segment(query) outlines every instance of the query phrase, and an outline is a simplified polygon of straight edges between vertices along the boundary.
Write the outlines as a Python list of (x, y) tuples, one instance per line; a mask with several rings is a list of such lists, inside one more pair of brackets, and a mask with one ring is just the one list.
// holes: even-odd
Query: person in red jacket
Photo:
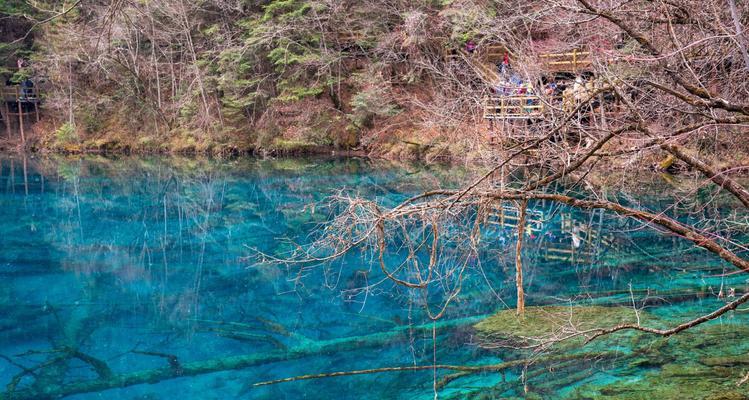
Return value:
[(505, 53), (503, 59), (502, 63), (499, 66), (499, 72), (502, 77), (506, 76), (508, 72), (510, 66), (509, 61), (509, 57), (507, 53)]

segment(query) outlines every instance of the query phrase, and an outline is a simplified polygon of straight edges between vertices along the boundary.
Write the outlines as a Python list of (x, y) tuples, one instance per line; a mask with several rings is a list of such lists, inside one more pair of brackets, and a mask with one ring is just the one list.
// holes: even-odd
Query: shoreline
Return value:
[(307, 145), (289, 149), (269, 148), (270, 149), (244, 148), (236, 146), (230, 146), (220, 149), (211, 148), (204, 150), (199, 150), (194, 148), (177, 150), (134, 149), (128, 146), (112, 148), (104, 148), (82, 147), (73, 149), (69, 148), (27, 146), (25, 149), (19, 141), (0, 141), (0, 153), (11, 154), (60, 155), (72, 155), (129, 156), (169, 155), (178, 156), (196, 156), (227, 157), (248, 156), (276, 157), (315, 156), (333, 156), (354, 157), (383, 158), (374, 156), (368, 151), (364, 149), (338, 149), (332, 146)]
[[(460, 162), (477, 165), (486, 164), (487, 159), (466, 154), (458, 155), (450, 152), (446, 154), (430, 155), (426, 151), (435, 145), (404, 141), (390, 143), (376, 142), (347, 149), (329, 145), (321, 145), (293, 140), (280, 140), (267, 147), (261, 147), (240, 143), (209, 144), (182, 146), (176, 146), (170, 143), (165, 143), (160, 147), (140, 145), (113, 140), (102, 143), (93, 138), (77, 143), (62, 145), (51, 144), (47, 133), (38, 133), (27, 136), (25, 146), (19, 138), (10, 139), (6, 137), (0, 138), (0, 153), (13, 153), (71, 155), (144, 155), (204, 156), (217, 157), (235, 157), (239, 156), (268, 157), (300, 157), (313, 156), (358, 157), (396, 161), (415, 161), (431, 163), (449, 163)], [(402, 151), (394, 152), (385, 150), (397, 147)]]
[[(422, 151), (431, 145), (404, 141), (399, 144), (405, 149), (415, 150), (406, 154), (397, 152), (377, 151), (375, 147), (384, 145), (378, 142), (373, 146), (363, 146), (352, 149), (340, 149), (333, 146), (291, 141), (278, 142), (279, 146), (264, 148), (244, 145), (209, 145), (201, 149), (196, 146), (191, 146), (181, 149), (158, 149), (143, 147), (137, 148), (131, 145), (111, 142), (103, 146), (85, 146), (85, 142), (68, 147), (42, 146), (49, 141), (39, 140), (45, 136), (38, 133), (27, 138), (26, 148), (17, 140), (0, 139), (0, 154), (22, 154), (44, 156), (93, 156), (112, 157), (129, 156), (144, 157), (149, 156), (231, 158), (249, 157), (258, 159), (320, 157), (364, 158), (372, 160), (381, 160), (396, 163), (418, 163), (442, 165), (452, 165), (463, 164), (464, 166), (487, 167), (504, 152), (501, 145), (488, 145), (486, 150), (490, 153), (478, 157), (474, 154), (448, 154), (434, 157)], [(695, 171), (680, 165), (676, 168), (663, 170), (659, 168), (660, 158), (639, 159), (636, 164), (610, 164), (603, 175), (595, 174), (598, 179), (607, 180), (613, 175), (619, 175), (636, 171), (638, 175), (644, 173), (648, 176), (659, 176), (668, 182), (675, 178), (693, 179), (699, 176)], [(732, 175), (738, 177), (749, 177), (749, 164), (732, 167)], [(724, 166), (720, 171), (726, 171)]]

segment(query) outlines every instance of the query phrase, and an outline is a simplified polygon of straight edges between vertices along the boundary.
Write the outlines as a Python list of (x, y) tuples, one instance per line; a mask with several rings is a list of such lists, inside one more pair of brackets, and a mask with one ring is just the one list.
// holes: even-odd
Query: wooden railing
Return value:
[(572, 72), (574, 73), (588, 70), (592, 66), (591, 57), (591, 53), (588, 51), (583, 51), (575, 49), (570, 52), (562, 53), (547, 53), (539, 55), (540, 60), (547, 70), (557, 72)]
[(490, 63), (494, 63), (501, 62), (504, 58), (506, 53), (511, 59), (514, 58), (513, 54), (503, 45), (494, 44), (490, 44), (482, 47), (479, 47), (478, 52), (480, 57), (485, 61)]
[(2, 102), (0, 110), (8, 138), (11, 138), (11, 125), (17, 118), (22, 143), (26, 142), (24, 123), (24, 116), (34, 114), (37, 123), (40, 118), (39, 106), (41, 102), (41, 98), (39, 90), (33, 87), (26, 87), (18, 85), (8, 86), (0, 87), (0, 97), (2, 97)]
[(494, 84), (500, 81), (500, 76), (498, 72), (494, 66), (485, 62), (479, 57), (478, 57), (473, 54), (468, 54), (465, 50), (461, 50), (460, 53), (465, 60), (472, 68), (477, 75), (479, 75), (484, 82), (490, 84)]
[(544, 106), (542, 99), (538, 96), (534, 95), (513, 95), (511, 96), (493, 96), (485, 99), (483, 108), (484, 112), (483, 114), (485, 119), (496, 120), (519, 119), (539, 118), (543, 116)]
[(13, 85), (11, 86), (5, 86), (0, 89), (0, 95), (4, 101), (9, 102), (35, 103), (40, 101), (40, 93), (38, 89), (33, 87), (23, 87), (19, 85)]
[[(511, 65), (516, 57), (505, 46), (499, 45), (487, 45), (485, 46), (479, 46), (475, 52), (469, 54), (463, 48), (458, 51), (447, 49), (444, 50), (443, 58), (447, 59), (455, 57), (459, 54), (463, 54), (473, 64), (475, 69), (481, 69), (481, 73), (490, 77), (496, 75), (493, 66), (501, 62), (506, 54), (510, 57)], [(540, 62), (548, 72), (569, 72), (576, 73), (590, 70), (592, 66), (591, 52), (577, 49), (562, 53), (543, 53), (538, 56)]]

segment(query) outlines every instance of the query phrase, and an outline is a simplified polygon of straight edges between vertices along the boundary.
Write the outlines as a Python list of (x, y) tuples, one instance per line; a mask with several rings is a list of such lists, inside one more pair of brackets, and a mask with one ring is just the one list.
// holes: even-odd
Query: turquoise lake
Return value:
[[(373, 254), (355, 251), (327, 265), (281, 266), (257, 262), (256, 251), (280, 256), (290, 249), (289, 240), (307, 244), (333, 214), (321, 202), (338, 193), (356, 194), (389, 207), (423, 190), (461, 187), (473, 177), (471, 170), (460, 166), (407, 165), (362, 159), (246, 159), (219, 160), (159, 157), (118, 157), (50, 158), (0, 155), (0, 400), (12, 399), (421, 399), (446, 398), (673, 398), (749, 398), (749, 385), (736, 385), (749, 369), (749, 313), (740, 308), (690, 332), (665, 340), (643, 334), (622, 333), (582, 346), (565, 346), (537, 354), (527, 350), (489, 347), (473, 325), (493, 314), (516, 306), (512, 206), (488, 217), (483, 227), (478, 259), (467, 264), (460, 293), (436, 324), (427, 317), (425, 306), (438, 310), (444, 299), (439, 290), (427, 297), (386, 280)], [(669, 327), (709, 312), (745, 292), (748, 278), (713, 256), (683, 239), (661, 233), (643, 224), (603, 212), (583, 212), (536, 201), (531, 206), (524, 264), (527, 307), (603, 307), (638, 310), (645, 326)], [(747, 241), (747, 217), (725, 200), (701, 203), (699, 198), (712, 199), (709, 189), (691, 202), (667, 207), (676, 195), (668, 182), (655, 178), (646, 185), (651, 195), (642, 203), (625, 191), (615, 194), (631, 207), (665, 209), (679, 220), (716, 228), (739, 247)], [(301, 375), (389, 367), (496, 364), (530, 357), (540, 361), (527, 367), (468, 374), (446, 369), (406, 370), (289, 382), (257, 387), (255, 383)], [(393, 244), (387, 256), (395, 262), (408, 250)], [(460, 246), (443, 249), (442, 255), (459, 254)], [(715, 222), (728, 215), (731, 223)], [(543, 361), (552, 354), (557, 361)]]

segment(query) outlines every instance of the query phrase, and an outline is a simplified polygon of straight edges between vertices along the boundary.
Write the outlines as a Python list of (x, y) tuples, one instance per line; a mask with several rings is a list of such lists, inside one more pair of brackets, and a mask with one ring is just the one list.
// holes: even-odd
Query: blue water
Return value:
[[(321, 203), (336, 193), (356, 194), (388, 206), (426, 189), (461, 187), (473, 172), (459, 167), (404, 165), (357, 159), (214, 160), (181, 158), (41, 158), (0, 155), (0, 384), (30, 398), (45, 398), (45, 392), (67, 395), (69, 399), (340, 399), (434, 399), (433, 370), (393, 372), (311, 380), (256, 387), (254, 383), (299, 375), (387, 367), (440, 364), (465, 365), (491, 364), (520, 357), (517, 352), (476, 347), (472, 324), (489, 314), (515, 306), (513, 228), (486, 223), (478, 257), (467, 260), (461, 291), (440, 321), (448, 326), (434, 331), (424, 309), (439, 310), (451, 289), (437, 288), (427, 296), (385, 281), (373, 253), (355, 251), (329, 265), (280, 265), (258, 262), (257, 251), (281, 256), (294, 248), (290, 241), (305, 244), (314, 239), (333, 211)], [(637, 303), (668, 321), (677, 322), (725, 303), (716, 294), (722, 289), (744, 293), (744, 275), (718, 276), (731, 268), (681, 239), (662, 235), (647, 227), (601, 212), (579, 212), (539, 202), (531, 204), (539, 228), (528, 236), (525, 281), (528, 305), (573, 304), (632, 305), (632, 289)], [(482, 373), (459, 378), (437, 389), (440, 397), (479, 397), (503, 379), (499, 373)], [(619, 365), (610, 362), (582, 378), (546, 387), (544, 397), (559, 398), (584, 383), (604, 383), (644, 374), (647, 369), (616, 375)], [(170, 377), (77, 390), (82, 382), (113, 381), (124, 375), (160, 370)], [(440, 268), (449, 269), (462, 262), (459, 245), (442, 249)], [(254, 355), (257, 361), (227, 371), (217, 360)], [(595, 234), (577, 247), (572, 246), (571, 227)], [(178, 370), (202, 363), (216, 367), (181, 378)], [(405, 249), (389, 242), (388, 262), (402, 260)], [(729, 207), (699, 211), (702, 218), (736, 212)], [(725, 227), (725, 234), (742, 238), (744, 227)], [(670, 197), (664, 194), (643, 207), (665, 204)], [(508, 370), (504, 379), (516, 381), (521, 371)], [(585, 255), (554, 252), (575, 247)], [(515, 386), (503, 395), (522, 395)], [(543, 374), (528, 383), (549, 381)], [(438, 370), (437, 380), (453, 372)], [(591, 363), (581, 362), (573, 369), (588, 368)]]

